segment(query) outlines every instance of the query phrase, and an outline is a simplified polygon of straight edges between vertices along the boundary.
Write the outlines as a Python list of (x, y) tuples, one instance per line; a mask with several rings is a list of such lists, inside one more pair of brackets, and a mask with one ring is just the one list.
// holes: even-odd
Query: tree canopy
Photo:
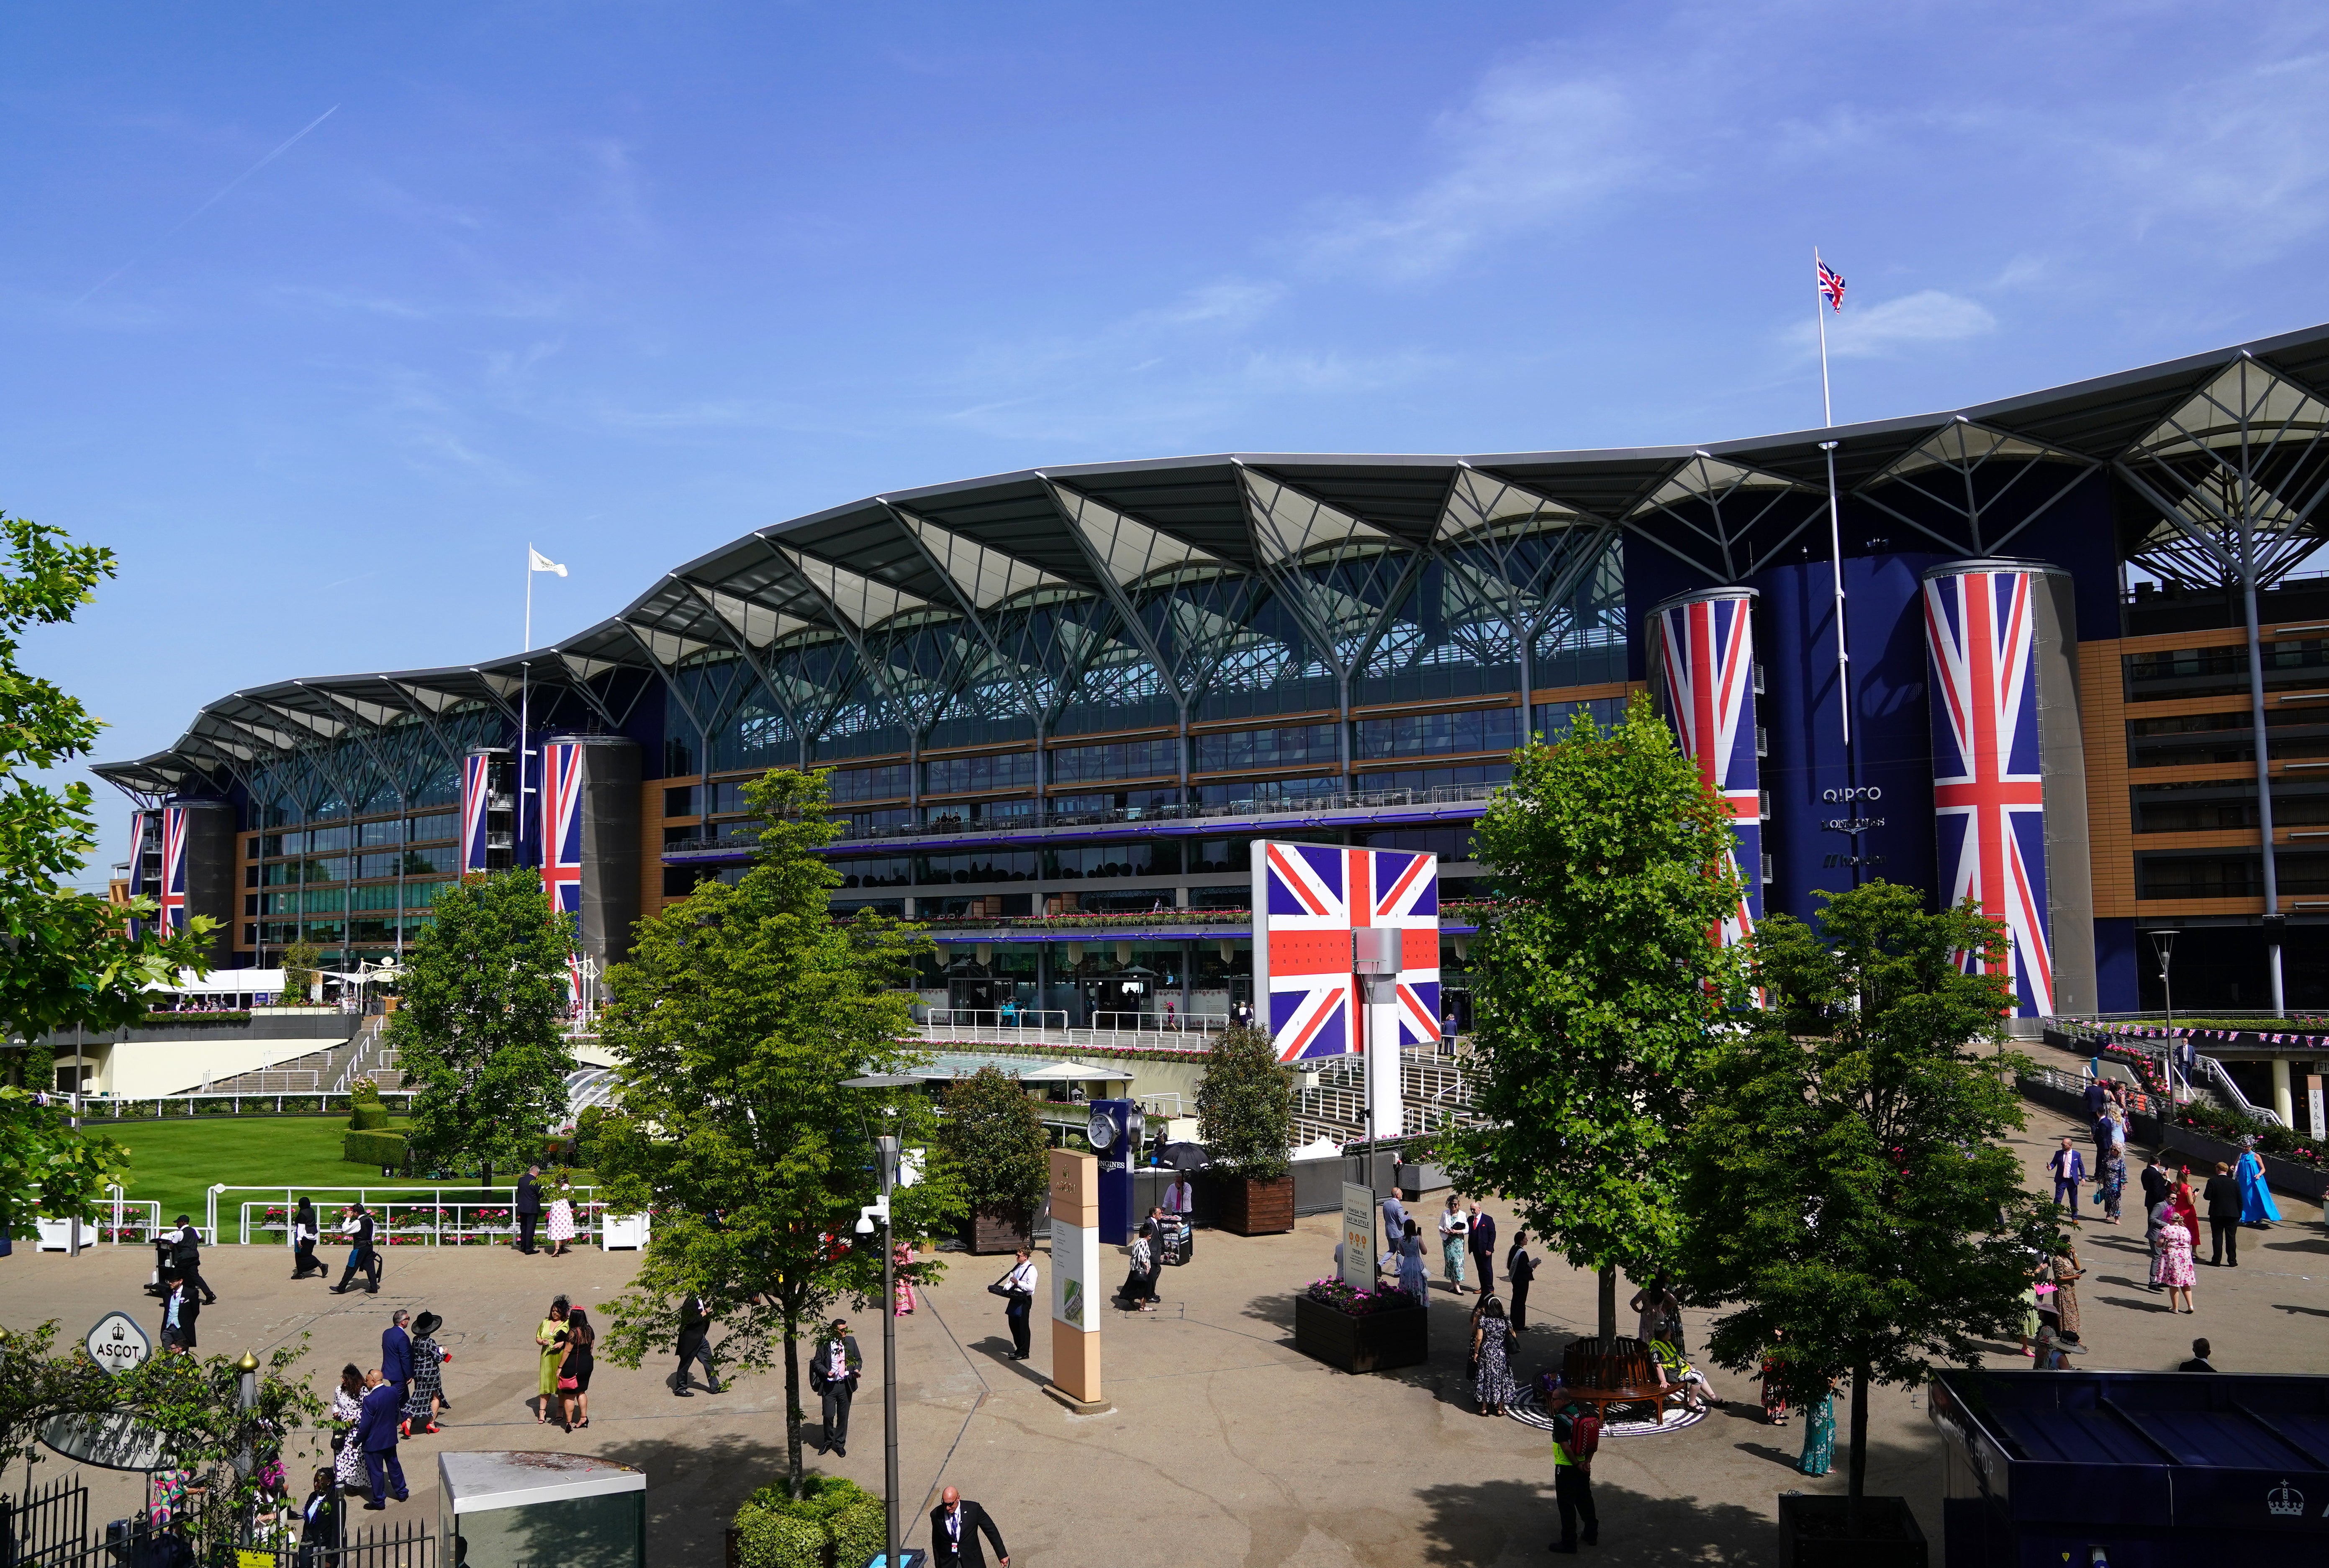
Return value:
[(1048, 1143), (1039, 1111), (1023, 1084), (991, 1064), (947, 1084), (938, 1144), (960, 1183), (966, 1204), (1005, 1214), (1029, 1211), (1042, 1199), (1049, 1183)]
[(1214, 1167), (1232, 1176), (1272, 1180), (1288, 1174), (1294, 1089), (1268, 1035), (1258, 1027), (1240, 1025), (1222, 1033), (1212, 1044), (1196, 1095), (1200, 1138)]
[[(1755, 940), (1756, 977), (1771, 1006), (1711, 1062), (1683, 1155), (1683, 1273), (1698, 1299), (1732, 1304), (1712, 1330), (1710, 1353), (1720, 1365), (1747, 1372), (1769, 1359), (1799, 1400), (1848, 1374), (1853, 1381), (1849, 1488), (1855, 1500), (1864, 1489), (1868, 1394), (1876, 1384), (1921, 1383), (1935, 1361), (1978, 1365), (1984, 1338), (2013, 1332), (2033, 1263), (2060, 1246), (2053, 1205), (2025, 1188), (2018, 1157), (2002, 1140), (2024, 1124), (2014, 1078), (2020, 1057), (1976, 1048), (2003, 1038), (2000, 1020), (2011, 1005), (2002, 926), (1969, 905), (1928, 913), (1921, 890), (1880, 882), (1828, 898), (1817, 930), (1783, 915), (1766, 919)], [(1964, 954), (1984, 954), (1988, 973), (1966, 973)]]
[(1445, 1158), (1460, 1189), (1504, 1194), (1526, 1228), (1561, 1249), (1572, 1264), (1600, 1272), (1600, 1334), (1616, 1334), (1616, 1270), (1648, 1268), (1669, 1257), (1677, 1236), (1673, 1157), (1715, 1022), (1742, 996), (1742, 960), (1715, 935), (1744, 890), (1730, 857), (1735, 844), (1729, 807), (1683, 753), (1645, 695), (1635, 696), (1618, 724), (1606, 732), (1581, 712), (1556, 742), (1533, 741), (1514, 753), (1513, 782), (1492, 799), (1475, 833), (1478, 857), (1503, 900), (1472, 946), (1476, 1107), (1486, 1126), (1445, 1135)]
[(0, 561), (0, 1225), (23, 1230), (35, 1215), (89, 1214), (106, 1186), (121, 1178), (127, 1152), (105, 1138), (78, 1133), (45, 1099), (52, 1082), (47, 1037), (79, 1027), (100, 1033), (142, 1019), (149, 1005), (148, 985), (169, 985), (182, 968), (203, 973), (214, 920), (194, 916), (178, 931), (161, 930), (152, 899), (135, 900), (126, 908), (69, 885), (83, 872), (98, 839), (89, 785), (80, 781), (54, 788), (40, 776), (88, 753), (103, 723), (61, 687), (23, 668), (18, 656), (28, 628), (67, 624), (117, 568), (110, 550), (71, 543), (62, 532), (19, 518), (0, 516), (6, 553)]
[(408, 1144), (422, 1167), (459, 1170), (479, 1166), (488, 1185), (495, 1168), (520, 1170), (541, 1155), (544, 1136), (566, 1117), (566, 1079), (575, 1067), (563, 1025), (572, 937), (570, 919), (552, 911), (536, 872), (524, 869), (473, 874), (439, 893), (433, 907), (433, 921), (412, 949), (386, 1035), (409, 1084), (417, 1086)]
[[(632, 959), (610, 970), (601, 1036), (618, 1058), (619, 1112), (599, 1125), (598, 1170), (619, 1206), (655, 1209), (657, 1220), (631, 1290), (601, 1307), (610, 1320), (600, 1353), (628, 1367), (672, 1341), (681, 1295), (702, 1292), (725, 1331), (721, 1360), (763, 1371), (781, 1354), (785, 1370), (787, 1473), (796, 1491), (803, 1476), (798, 1342), (841, 1296), (862, 1302), (881, 1288), (882, 1256), (854, 1234), (861, 1208), (877, 1198), (880, 1176), (868, 1133), (926, 1148), (935, 1129), (930, 1100), (918, 1090), (864, 1091), (843, 1086), (852, 1076), (893, 1072), (919, 1059), (906, 1043), (913, 1025), (903, 985), (928, 940), (918, 928), (863, 912), (847, 922), (831, 918), (825, 894), (839, 876), (817, 852), (837, 834), (826, 813), (825, 775), (775, 771), (747, 789), (766, 826), (756, 862), (737, 884), (704, 883), (685, 901), (639, 924)], [(960, 1185), (942, 1160), (894, 1198), (894, 1233), (900, 1241), (931, 1236), (962, 1214)], [(910, 1277), (934, 1277), (938, 1264), (914, 1263)]]

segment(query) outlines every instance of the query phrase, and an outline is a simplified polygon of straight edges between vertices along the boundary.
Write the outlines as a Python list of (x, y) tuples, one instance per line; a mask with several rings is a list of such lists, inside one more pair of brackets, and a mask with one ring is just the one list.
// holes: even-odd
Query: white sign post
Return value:
[(1375, 1236), (1376, 1197), (1369, 1186), (1346, 1181), (1343, 1185), (1342, 1238), (1340, 1278), (1356, 1290), (1372, 1291), (1377, 1283)]
[(2312, 1136), (2317, 1140), (2329, 1138), (2329, 1114), (2325, 1114), (2324, 1080), (2320, 1075), (2308, 1075), (2306, 1082), (2306, 1094), (2309, 1123)]
[(108, 1373), (118, 1375), (141, 1365), (152, 1354), (152, 1344), (140, 1326), (128, 1314), (117, 1310), (106, 1314), (90, 1330), (84, 1343), (90, 1359)]

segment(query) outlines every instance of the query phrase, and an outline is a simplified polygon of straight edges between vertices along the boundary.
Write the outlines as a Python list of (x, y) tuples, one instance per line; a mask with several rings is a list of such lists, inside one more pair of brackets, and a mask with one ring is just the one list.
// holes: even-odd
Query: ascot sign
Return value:
[(90, 1329), (84, 1345), (92, 1362), (116, 1376), (132, 1370), (145, 1362), (152, 1353), (151, 1342), (138, 1324), (128, 1315), (118, 1310), (107, 1314)]

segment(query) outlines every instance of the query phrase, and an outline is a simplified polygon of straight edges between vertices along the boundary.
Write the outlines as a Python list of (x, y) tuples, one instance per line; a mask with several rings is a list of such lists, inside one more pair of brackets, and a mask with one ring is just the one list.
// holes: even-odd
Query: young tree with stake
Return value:
[(1869, 1398), (1877, 1385), (1921, 1384), (1936, 1361), (1977, 1366), (1983, 1338), (2013, 1335), (2033, 1261), (2061, 1247), (2052, 1204), (2025, 1188), (2018, 1158), (2003, 1139), (2024, 1125), (2014, 1082), (2022, 1057), (1977, 1048), (2000, 1040), (2012, 997), (2003, 926), (1969, 904), (1928, 913), (1921, 890), (1880, 882), (1827, 898), (1817, 930), (1782, 915), (1767, 918), (1754, 940), (1757, 979), (1771, 1006), (1711, 1063), (1681, 1158), (1684, 1274), (1700, 1298), (1734, 1304), (1710, 1337), (1712, 1359), (1739, 1372), (1775, 1362), (1793, 1401), (1813, 1396), (1841, 1374), (1853, 1379), (1848, 1493), (1854, 1532), (1864, 1489)]
[(1447, 1169), (1459, 1190), (1505, 1194), (1524, 1228), (1599, 1275), (1598, 1332), (1606, 1341), (1617, 1334), (1617, 1270), (1645, 1269), (1669, 1257), (1674, 1240), (1674, 1152), (1713, 1024), (1741, 993), (1741, 959), (1715, 935), (1741, 897), (1729, 807), (1638, 694), (1618, 724), (1605, 732), (1584, 713), (1555, 744), (1534, 741), (1514, 753), (1513, 782), (1495, 796), (1476, 831), (1478, 857), (1505, 901), (1473, 944), (1475, 1105), (1485, 1126), (1446, 1136)]

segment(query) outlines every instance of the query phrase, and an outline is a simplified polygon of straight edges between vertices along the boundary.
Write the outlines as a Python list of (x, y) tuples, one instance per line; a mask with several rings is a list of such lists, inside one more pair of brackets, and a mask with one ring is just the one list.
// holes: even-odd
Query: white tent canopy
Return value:
[(167, 985), (152, 984), (145, 988), (186, 996), (209, 996), (247, 994), (278, 994), (284, 989), (285, 971), (280, 968), (269, 969), (251, 968), (218, 970), (199, 978), (192, 970), (181, 968), (174, 983)]

